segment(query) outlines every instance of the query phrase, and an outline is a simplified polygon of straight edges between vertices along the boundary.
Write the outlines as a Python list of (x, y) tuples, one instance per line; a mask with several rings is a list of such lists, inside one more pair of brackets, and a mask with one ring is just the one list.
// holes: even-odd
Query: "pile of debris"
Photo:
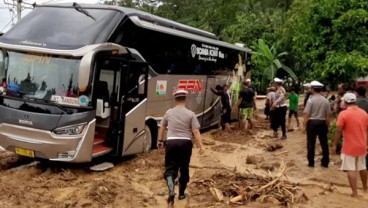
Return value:
[[(195, 200), (196, 196), (210, 193), (214, 197), (205, 197), (208, 198), (212, 198), (212, 201), (207, 204), (225, 203), (223, 204), (237, 204), (241, 205), (253, 201), (263, 202), (286, 206), (295, 203), (301, 203), (307, 201), (308, 197), (304, 193), (298, 186), (298, 184), (291, 183), (283, 178), (286, 174), (287, 168), (284, 162), (282, 162), (279, 168), (279, 173), (273, 177), (269, 171), (268, 176), (262, 176), (249, 172), (249, 174), (242, 174), (230, 172), (224, 172), (213, 174), (210, 179), (196, 179), (191, 184), (191, 195)], [(202, 200), (199, 197), (198, 200)]]

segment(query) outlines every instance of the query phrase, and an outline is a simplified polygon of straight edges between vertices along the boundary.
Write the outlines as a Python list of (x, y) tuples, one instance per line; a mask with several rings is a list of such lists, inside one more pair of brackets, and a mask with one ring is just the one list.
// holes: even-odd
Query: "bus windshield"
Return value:
[(78, 85), (80, 58), (76, 58), (56, 56), (52, 56), (43, 54), (21, 53), (20, 52), (8, 51), (5, 56), (6, 84), (7, 82), (6, 96), (35, 100), (40, 100), (46, 102), (53, 102), (64, 105), (73, 106), (86, 106), (90, 105), (90, 93), (84, 94), (80, 93)]
[(76, 48), (81, 46), (105, 42), (111, 34), (121, 18), (121, 13), (115, 10), (103, 9), (83, 8), (83, 11), (88, 12), (89, 16), (74, 7), (37, 7), (31, 12), (4, 35), (2, 38), (15, 42), (27, 45), (47, 47), (55, 48), (74, 47)]

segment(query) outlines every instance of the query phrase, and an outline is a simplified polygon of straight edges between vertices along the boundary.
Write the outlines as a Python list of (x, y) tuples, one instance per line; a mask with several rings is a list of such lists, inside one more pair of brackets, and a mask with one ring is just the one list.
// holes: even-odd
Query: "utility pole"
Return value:
[(17, 0), (16, 11), (17, 9), (17, 22), (20, 21), (21, 17), (22, 9), (22, 0)]

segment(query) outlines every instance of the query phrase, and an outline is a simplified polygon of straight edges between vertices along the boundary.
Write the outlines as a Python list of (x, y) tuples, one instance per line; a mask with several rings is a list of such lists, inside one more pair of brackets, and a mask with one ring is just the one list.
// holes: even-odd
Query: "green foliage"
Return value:
[(233, 24), (228, 26), (221, 31), (220, 37), (230, 42), (240, 42), (244, 43), (247, 47), (251, 46), (253, 42), (257, 41), (259, 39), (263, 39), (267, 42), (276, 43), (279, 38), (279, 33), (277, 32), (283, 24), (285, 19), (284, 13), (285, 7), (289, 7), (291, 1), (279, 1), (279, 3), (276, 1), (269, 1), (249, 0), (244, 3), (242, 11), (236, 16), (236, 20)]
[[(329, 131), (328, 134), (328, 143), (329, 147), (332, 147), (333, 146), (334, 138), (337, 128), (336, 121), (331, 124), (330, 125)], [(340, 153), (342, 147), (343, 139), (344, 138), (340, 138), (338, 142), (336, 148), (337, 146), (337, 153)]]
[(332, 146), (333, 144), (334, 136), (336, 132), (337, 129), (336, 122), (334, 122), (330, 124), (330, 126), (328, 134), (329, 146)]
[[(261, 84), (269, 81), (271, 76), (277, 74), (281, 76), (297, 76), (300, 81), (316, 79), (332, 86), (340, 82), (350, 82), (368, 74), (368, 0), (234, 0), (108, 0), (110, 4), (118, 4), (124, 6), (137, 8), (179, 22), (214, 33), (223, 40), (231, 43), (242, 42), (247, 47), (259, 45), (258, 39), (264, 40), (272, 48), (263, 48), (267, 51), (256, 51), (253, 58), (255, 65), (252, 74), (254, 82)], [(276, 51), (285, 51), (289, 55), (278, 57)], [(284, 69), (279, 71), (280, 65)], [(266, 55), (270, 53), (273, 57)]]
[(290, 20), (290, 22), (295, 24), (292, 28), (296, 31), (292, 34), (293, 42), (291, 52), (297, 55), (305, 65), (305, 67), (310, 69), (308, 75), (310, 79), (317, 79), (331, 85), (335, 85), (340, 82), (351, 82), (362, 76), (366, 76), (368, 72), (368, 11), (368, 1), (364, 0), (310, 0), (308, 6), (303, 8), (306, 11), (296, 18)]
[(282, 62), (278, 59), (289, 54), (287, 52), (277, 53), (275, 46), (269, 47), (262, 38), (257, 41), (258, 42), (254, 42), (252, 47), (253, 61), (255, 64), (255, 68), (253, 71), (253, 79), (259, 80), (257, 88), (265, 89), (269, 83), (271, 83), (273, 79), (277, 75), (279, 70), (284, 70), (287, 74), (289, 76), (294, 80), (298, 79), (294, 72), (288, 67), (281, 63)]

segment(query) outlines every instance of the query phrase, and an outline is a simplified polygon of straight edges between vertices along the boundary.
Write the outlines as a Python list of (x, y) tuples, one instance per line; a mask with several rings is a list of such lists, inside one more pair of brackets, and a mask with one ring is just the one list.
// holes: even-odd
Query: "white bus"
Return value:
[(189, 90), (188, 107), (196, 113), (203, 129), (219, 122), (220, 112), (219, 98), (210, 91), (210, 87), (231, 81), (233, 85), (245, 77), (250, 64), (250, 50), (220, 41), (214, 34), (197, 29), (133, 9), (102, 5), (80, 5), (75, 3), (38, 6), (0, 38), (0, 77), (3, 81), (0, 99), (0, 146), (19, 155), (50, 160), (76, 163), (89, 162), (94, 158), (104, 156), (119, 157), (148, 151), (156, 146), (159, 123), (166, 110), (173, 106), (172, 92), (177, 89)]

